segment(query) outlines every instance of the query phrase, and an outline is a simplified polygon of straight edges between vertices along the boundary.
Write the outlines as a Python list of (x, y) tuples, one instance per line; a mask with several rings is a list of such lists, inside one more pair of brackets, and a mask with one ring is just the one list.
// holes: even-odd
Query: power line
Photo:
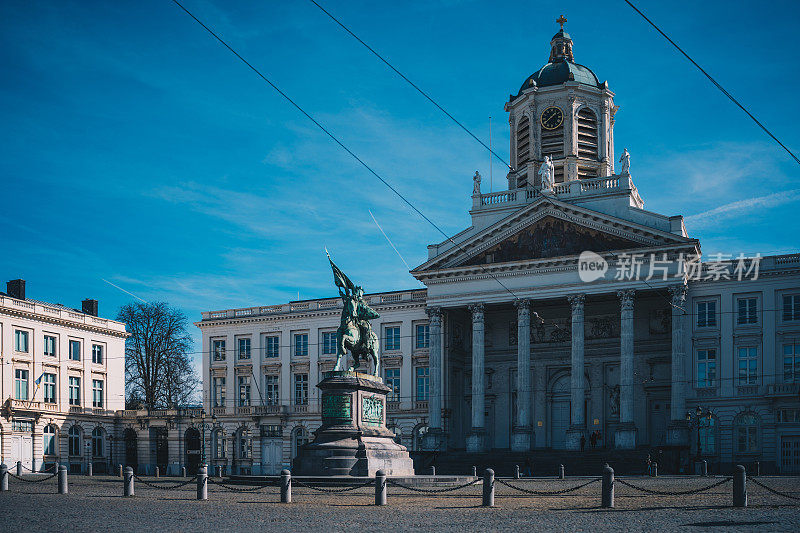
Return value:
[(391, 63), (365, 42), (333, 15), (314, 0), (309, 0), (318, 8), (367, 49), (429, 101), (463, 130), (511, 170), (514, 171), (513, 167), (497, 154), (451, 114), (447, 111), (428, 94), (395, 67)]
[(677, 44), (668, 36), (651, 20), (629, 0), (623, 0), (633, 9), (684, 56), (688, 60), (716, 87), (736, 105), (743, 111), (770, 137), (776, 142), (800, 165), (800, 159), (774, 135), (749, 111), (730, 93), (693, 59)]
[[(352, 151), (332, 133), (306, 111), (275, 84), (244, 58), (226, 42), (188, 10), (177, 0), (172, 1), (233, 54), (307, 118), (311, 121), (332, 140), (337, 144), (394, 193), (415, 212), (445, 237), (445, 240), (450, 242), (461, 251), (465, 251), (462, 246), (457, 243), (437, 225), (408, 200), (395, 188)], [(483, 271), (494, 279), (508, 292), (513, 296), (515, 300), (519, 300), (516, 294), (504, 284), (493, 274), (482, 266), (478, 265)]]

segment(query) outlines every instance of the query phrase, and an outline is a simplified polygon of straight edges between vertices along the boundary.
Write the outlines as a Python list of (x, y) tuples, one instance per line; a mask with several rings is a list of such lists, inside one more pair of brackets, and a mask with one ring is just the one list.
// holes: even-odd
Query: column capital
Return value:
[(514, 305), (517, 309), (518, 313), (518, 316), (529, 316), (531, 303), (529, 299), (518, 299), (514, 301)]
[(432, 325), (437, 324), (435, 325), (440, 325), (442, 319), (443, 311), (441, 307), (426, 307), (426, 312)]
[(687, 291), (687, 287), (685, 283), (679, 284), (668, 287), (672, 300), (672, 304), (677, 307), (682, 307), (683, 303), (685, 300)]
[(584, 305), (585, 301), (585, 294), (574, 294), (572, 295), (568, 295), (567, 298), (571, 306), (573, 312), (579, 310), (583, 310)]
[(616, 293), (621, 302), (621, 306), (622, 310), (632, 310), (634, 305), (634, 301), (635, 289), (625, 289), (624, 290), (620, 290)]
[(469, 309), (472, 314), (472, 318), (473, 322), (479, 321), (483, 321), (484, 317), (484, 303), (476, 303), (469, 305)]

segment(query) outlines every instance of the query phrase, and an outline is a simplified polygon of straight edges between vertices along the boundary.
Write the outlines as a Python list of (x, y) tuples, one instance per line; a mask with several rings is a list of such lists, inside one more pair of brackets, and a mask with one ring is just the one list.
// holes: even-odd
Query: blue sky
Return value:
[[(323, 249), (326, 245), (342, 268), (371, 292), (419, 286), (368, 216), (370, 209), (411, 267), (425, 261), (427, 244), (442, 240), (437, 233), (168, 0), (132, 2), (6, 0), (0, 4), (0, 173), (3, 197), (0, 269), (6, 279), (26, 278), (29, 296), (79, 307), (81, 298), (99, 298), (101, 315), (111, 316), (132, 297), (104, 282), (103, 278), (147, 300), (165, 300), (183, 309), (192, 322), (205, 310), (275, 303), (335, 294)], [(700, 238), (705, 253), (776, 253), (798, 250), (796, 211), (800, 204), (800, 167), (623, 2), (421, 1), (322, 3), (475, 132), (488, 140), (488, 116), (493, 118), (496, 151), (508, 157), (508, 126), (503, 104), (547, 59), (556, 16), (566, 14), (577, 62), (587, 65), (617, 93), (616, 150), (630, 149), (632, 174), (649, 211), (684, 215), (690, 235)], [(185, 5), (218, 32), (450, 234), (467, 227), (473, 172), (479, 169), (488, 184), (489, 160), (484, 150), (306, 0), (264, 2), (185, 0)], [(745, 104), (790, 148), (800, 152), (797, 97), (800, 6), (797, 2), (638, 1), (639, 6)], [(504, 181), (500, 163), (494, 163), (495, 191)]]

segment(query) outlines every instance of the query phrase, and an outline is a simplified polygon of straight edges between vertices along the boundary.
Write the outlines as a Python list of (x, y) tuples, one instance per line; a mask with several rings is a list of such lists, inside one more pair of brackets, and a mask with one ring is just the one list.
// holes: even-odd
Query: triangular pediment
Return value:
[(535, 262), (551, 262), (577, 258), (584, 250), (598, 253), (631, 250), (680, 248), (696, 246), (697, 241), (687, 237), (549, 198), (543, 198), (496, 222), (489, 227), (478, 230), (471, 228), (454, 237), (456, 245), (448, 246), (448, 240), (441, 244), (443, 251), (412, 271), (413, 275), (422, 275), (426, 272), (474, 267), (480, 265), (493, 265)]
[(541, 259), (577, 255), (584, 251), (597, 252), (638, 248), (642, 247), (642, 243), (551, 216), (545, 216), (489, 248), (466, 259), (454, 266), (465, 266), (483, 264), (501, 263), (537, 259)]

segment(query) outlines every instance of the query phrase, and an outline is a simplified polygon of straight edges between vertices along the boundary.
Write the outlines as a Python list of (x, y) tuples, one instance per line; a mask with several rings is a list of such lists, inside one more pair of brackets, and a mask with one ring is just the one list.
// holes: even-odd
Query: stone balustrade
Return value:
[(23, 312), (61, 320), (73, 324), (82, 324), (87, 326), (98, 327), (125, 334), (125, 324), (112, 320), (97, 317), (83, 313), (79, 311), (51, 305), (35, 301), (18, 299), (7, 296), (0, 296), (0, 308), (4, 308), (10, 311)]

